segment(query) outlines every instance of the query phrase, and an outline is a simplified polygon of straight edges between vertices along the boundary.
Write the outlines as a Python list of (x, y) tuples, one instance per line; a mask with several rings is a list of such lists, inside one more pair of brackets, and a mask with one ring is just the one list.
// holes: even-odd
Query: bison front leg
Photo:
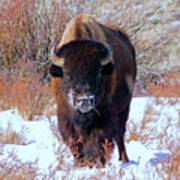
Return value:
[(119, 114), (118, 128), (117, 133), (118, 133), (117, 136), (116, 142), (118, 146), (119, 156), (119, 160), (122, 160), (124, 162), (129, 162), (129, 159), (127, 155), (125, 146), (124, 141), (124, 136), (126, 128), (126, 122), (128, 118), (129, 110), (129, 104), (124, 111)]
[(129, 162), (129, 159), (127, 155), (126, 150), (124, 143), (124, 140), (122, 136), (117, 142), (119, 154), (119, 160), (122, 160), (124, 162)]

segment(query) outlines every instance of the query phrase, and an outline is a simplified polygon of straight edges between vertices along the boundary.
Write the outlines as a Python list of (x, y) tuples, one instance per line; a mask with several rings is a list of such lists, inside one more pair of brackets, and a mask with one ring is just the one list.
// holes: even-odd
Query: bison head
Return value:
[(59, 48), (56, 45), (53, 49), (53, 55), (55, 60), (50, 69), (50, 72), (53, 77), (60, 77), (61, 79), (59, 86), (61, 92), (71, 106), (75, 109), (82, 113), (87, 113), (98, 106), (99, 102), (103, 98), (105, 87), (104, 76), (109, 75), (113, 72), (112, 55), (109, 49), (101, 43), (89, 40), (76, 40), (68, 43)]

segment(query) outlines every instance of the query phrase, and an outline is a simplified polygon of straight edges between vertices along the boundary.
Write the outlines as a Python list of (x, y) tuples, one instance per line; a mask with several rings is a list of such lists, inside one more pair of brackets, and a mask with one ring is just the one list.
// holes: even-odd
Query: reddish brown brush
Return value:
[(151, 81), (147, 82), (148, 92), (150, 95), (158, 97), (164, 96), (162, 97), (180, 97), (180, 74), (177, 72), (167, 72), (169, 73), (165, 74), (163, 78), (160, 78), (155, 81)]
[[(51, 97), (52, 97), (48, 82), (44, 83), (41, 83), (47, 79), (48, 65), (50, 61), (49, 55), (52, 46), (52, 42), (56, 39), (57, 32), (61, 33), (65, 19), (64, 2), (60, 3), (56, 2), (50, 2), (49, 6), (42, 1), (32, 0), (10, 0), (8, 1), (4, 0), (1, 2), (0, 21), (0, 62), (0, 109), (17, 108), (21, 115), (26, 118), (32, 120), (35, 114), (41, 114), (45, 112), (49, 109), (46, 105), (54, 106)], [(50, 100), (52, 103), (49, 104)]]
[(44, 84), (39, 81), (39, 76), (33, 76), (32, 74), (25, 78), (22, 76), (17, 77), (13, 80), (6, 82), (5, 80), (1, 79), (0, 84), (0, 108), (2, 109), (17, 108), (19, 113), (25, 118), (29, 120), (33, 120), (33, 116), (36, 115), (40, 115), (47, 112), (47, 104), (49, 104), (52, 108), (53, 104), (51, 92), (49, 83), (45, 84)]
[[(113, 146), (112, 142), (109, 142), (107, 138), (103, 144), (102, 142), (102, 150), (99, 152), (94, 152), (94, 156), (91, 158), (84, 156), (83, 155), (83, 145), (84, 141), (82, 136), (80, 136), (78, 140), (75, 141), (72, 137), (68, 142), (69, 147), (70, 146), (72, 154), (73, 154), (74, 158), (74, 166), (77, 167), (81, 167), (85, 166), (101, 168), (105, 166), (102, 165), (102, 157), (107, 163), (110, 160), (113, 148)], [(93, 150), (93, 147), (92, 148)]]
[(19, 0), (15, 1), (13, 0), (5, 1), (7, 0), (2, 0), (1, 4), (0, 19), (0, 60), (0, 75), (4, 81), (8, 81), (16, 78), (17, 76), (16, 72), (21, 68), (23, 75), (26, 67), (22, 67), (26, 64), (20, 64), (23, 58), (26, 62), (26, 63), (30, 63), (34, 71), (33, 72), (29, 69), (29, 73), (37, 72), (33, 76), (38, 76), (41, 72), (41, 79), (46, 80), (48, 76), (48, 70), (51, 59), (50, 58), (50, 53), (52, 46), (52, 44), (57, 35), (61, 34), (64, 27), (65, 18), (64, 1), (60, 3), (54, 1), (49, 3), (48, 6), (45, 1), (31, 0)]
[(8, 124), (8, 128), (5, 130), (4, 130), (0, 128), (0, 144), (19, 144), (17, 145), (23, 144), (23, 138), (19, 135), (21, 134), (19, 134), (12, 129), (12, 125)]

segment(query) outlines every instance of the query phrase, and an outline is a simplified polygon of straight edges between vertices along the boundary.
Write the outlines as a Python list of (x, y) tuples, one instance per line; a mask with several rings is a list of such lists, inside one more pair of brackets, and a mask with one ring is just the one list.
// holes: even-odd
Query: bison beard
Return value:
[(75, 126), (79, 127), (82, 131), (83, 129), (85, 133), (87, 129), (91, 127), (94, 121), (96, 121), (97, 117), (97, 115), (94, 111), (94, 110), (89, 111), (91, 112), (86, 113), (82, 113), (79, 111), (77, 111), (74, 115), (72, 119)]
[[(87, 113), (81, 113), (80, 111), (76, 111), (73, 116), (72, 119), (72, 121), (75, 127), (78, 128), (79, 128), (79, 130), (83, 135), (87, 135), (91, 133), (91, 129), (92, 131), (95, 126), (98, 129), (102, 129), (104, 126), (105, 128), (108, 123), (107, 119), (111, 116), (110, 115), (109, 111), (106, 106), (102, 106), (97, 108), (101, 110), (102, 111), (98, 111), (94, 109)], [(112, 121), (109, 122), (109, 123), (110, 126), (111, 122), (115, 123)]]

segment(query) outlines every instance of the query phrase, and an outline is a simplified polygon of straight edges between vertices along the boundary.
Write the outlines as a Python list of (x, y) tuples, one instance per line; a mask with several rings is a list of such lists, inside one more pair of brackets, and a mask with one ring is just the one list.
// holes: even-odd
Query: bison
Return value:
[(117, 144), (119, 152), (119, 160), (125, 162), (129, 162), (124, 143), (124, 136), (126, 128), (126, 122), (128, 118), (130, 103), (132, 98), (133, 88), (136, 76), (136, 71), (135, 50), (126, 33), (119, 29), (119, 27), (110, 25), (103, 25), (90, 16), (85, 14), (80, 14), (69, 21), (62, 36), (61, 40), (56, 42), (52, 49), (53, 62), (50, 68), (50, 73), (52, 77), (52, 87), (54, 92), (57, 105), (58, 127), (63, 140), (70, 148), (75, 160), (76, 164), (84, 165), (88, 165), (92, 163), (104, 166), (109, 159), (115, 143)]

